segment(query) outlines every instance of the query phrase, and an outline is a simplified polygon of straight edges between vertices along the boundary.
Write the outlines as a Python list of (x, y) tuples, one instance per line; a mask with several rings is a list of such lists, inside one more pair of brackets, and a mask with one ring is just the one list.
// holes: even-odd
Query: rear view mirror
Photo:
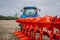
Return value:
[(37, 9), (35, 10), (41, 12), (41, 10), (39, 9)]
[(42, 12), (40, 11), (42, 10), (38, 9), (39, 12)]
[(21, 12), (25, 11), (23, 10), (22, 8)]

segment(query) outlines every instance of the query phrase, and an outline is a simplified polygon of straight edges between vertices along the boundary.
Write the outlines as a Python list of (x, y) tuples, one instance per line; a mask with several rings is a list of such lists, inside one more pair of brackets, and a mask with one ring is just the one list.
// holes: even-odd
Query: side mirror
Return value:
[(41, 10), (39, 9), (37, 9), (35, 10), (41, 12)]
[(23, 10), (22, 8), (21, 12), (25, 11)]
[(39, 12), (42, 12), (40, 11), (42, 10), (38, 9)]

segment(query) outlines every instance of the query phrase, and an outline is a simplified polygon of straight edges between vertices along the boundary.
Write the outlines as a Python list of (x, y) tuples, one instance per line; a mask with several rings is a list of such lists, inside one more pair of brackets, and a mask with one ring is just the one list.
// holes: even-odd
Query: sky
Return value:
[(38, 15), (43, 16), (48, 15), (52, 16), (56, 16), (56, 15), (60, 17), (60, 0), (0, 0), (0, 15), (9, 16), (14, 16), (17, 12), (18, 16), (21, 16), (22, 14), (21, 9), (23, 9), (23, 7), (28, 6), (34, 6), (42, 10), (40, 11), (42, 12), (38, 12)]

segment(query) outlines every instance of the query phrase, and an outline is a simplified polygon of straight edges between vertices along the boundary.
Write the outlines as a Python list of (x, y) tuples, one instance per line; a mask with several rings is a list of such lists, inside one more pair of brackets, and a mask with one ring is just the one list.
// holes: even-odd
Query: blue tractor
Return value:
[(37, 12), (39, 11), (37, 10), (41, 11), (35, 7), (30, 6), (32, 7), (28, 6), (30, 7), (24, 7), (23, 10), (20, 10), (24, 13), (21, 15), (21, 18), (33, 17), (37, 17), (38, 16)]
[[(28, 6), (30, 7), (24, 7), (23, 10), (20, 11), (23, 12), (23, 13), (20, 18), (24, 18), (31, 17), (37, 17), (38, 16), (38, 12), (37, 14), (38, 10), (40, 11), (40, 9), (35, 8), (37, 7)], [(19, 24), (21, 30), (22, 30), (22, 26), (23, 25)]]

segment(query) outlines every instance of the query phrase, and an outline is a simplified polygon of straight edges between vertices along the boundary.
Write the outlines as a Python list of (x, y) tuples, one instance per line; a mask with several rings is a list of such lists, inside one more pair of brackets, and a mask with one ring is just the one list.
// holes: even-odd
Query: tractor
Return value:
[(21, 18), (33, 17), (37, 17), (38, 16), (37, 12), (38, 12), (38, 9), (40, 11), (40, 9), (35, 8), (37, 7), (28, 6), (30, 7), (24, 7), (23, 10), (20, 11), (24, 13), (21, 15)]

